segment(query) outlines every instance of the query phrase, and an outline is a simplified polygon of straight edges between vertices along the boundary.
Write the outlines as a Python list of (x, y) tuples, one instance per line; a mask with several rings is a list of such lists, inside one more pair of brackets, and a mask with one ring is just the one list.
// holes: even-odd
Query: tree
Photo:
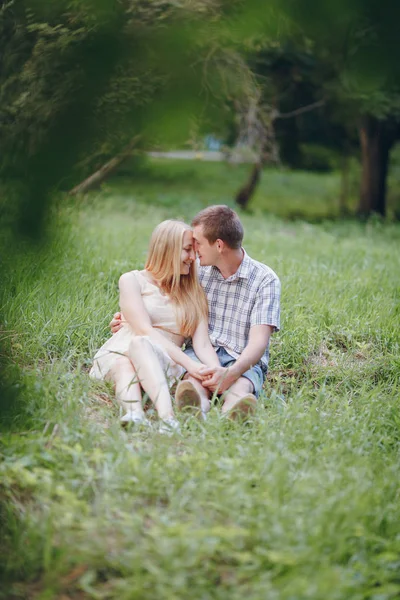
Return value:
[[(346, 187), (347, 157), (354, 149), (354, 133), (358, 132), (362, 169), (358, 213), (365, 216), (374, 212), (384, 215), (386, 211), (386, 180), (390, 150), (399, 133), (400, 113), (400, 40), (397, 30), (400, 14), (400, 5), (392, 0), (341, 1), (333, 4), (329, 0), (281, 1), (267, 3), (275, 8), (275, 12), (281, 16), (279, 34), (275, 36), (271, 35), (271, 28), (265, 28), (264, 32), (253, 36), (249, 62), (259, 80), (261, 91), (259, 105), (260, 112), (266, 106), (274, 117), (273, 122), (281, 159), (291, 166), (301, 166), (302, 160), (299, 142), (311, 136), (320, 136), (322, 144), (336, 147), (343, 156), (342, 207)], [(249, 181), (237, 197), (242, 206), (258, 181), (253, 170)], [(324, 105), (318, 111), (299, 117), (302, 107)], [(282, 113), (292, 118), (281, 119)]]
[(292, 26), (290, 36), (294, 39), (299, 39), (302, 48), (306, 48), (316, 61), (314, 81), (319, 82), (322, 93), (336, 110), (341, 113), (345, 128), (357, 127), (359, 133), (362, 159), (362, 169), (359, 214), (366, 215), (376, 212), (382, 215), (386, 214), (386, 181), (390, 149), (399, 134), (400, 110), (399, 60), (400, 54), (400, 41), (397, 28), (400, 16), (400, 5), (390, 0), (366, 0), (360, 3), (356, 0), (334, 3), (311, 0), (298, 4), (284, 0), (281, 6)]
[[(254, 86), (251, 73), (238, 51), (238, 39), (233, 39), (223, 19), (225, 9), (207, 0), (184, 0), (178, 4), (173, 1), (107, 0), (98, 5), (91, 0), (65, 0), (56, 3), (28, 0), (12, 0), (3, 4), (0, 14), (0, 83), (0, 136), (2, 140), (2, 174), (26, 180), (21, 167), (48, 148), (46, 160), (55, 159), (60, 168), (51, 168), (54, 175), (52, 185), (75, 183), (122, 151), (139, 133), (143, 144), (166, 140), (175, 141), (186, 137), (192, 115), (202, 115), (215, 122), (225, 119), (226, 100), (249, 92)], [(83, 141), (78, 152), (71, 147), (78, 138)], [(61, 167), (63, 156), (70, 156), (68, 166)], [(42, 171), (37, 179), (48, 180)]]

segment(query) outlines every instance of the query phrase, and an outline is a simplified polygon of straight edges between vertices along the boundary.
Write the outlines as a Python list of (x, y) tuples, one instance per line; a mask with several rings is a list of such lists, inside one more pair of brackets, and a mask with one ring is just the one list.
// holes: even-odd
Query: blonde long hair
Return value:
[(204, 318), (208, 318), (208, 307), (205, 294), (198, 280), (196, 262), (192, 264), (188, 275), (180, 275), (183, 237), (184, 233), (191, 230), (190, 226), (181, 221), (175, 220), (165, 220), (156, 227), (151, 236), (148, 255), (145, 268), (154, 278), (162, 292), (169, 295), (177, 311), (178, 323), (183, 336), (192, 336), (199, 322)]

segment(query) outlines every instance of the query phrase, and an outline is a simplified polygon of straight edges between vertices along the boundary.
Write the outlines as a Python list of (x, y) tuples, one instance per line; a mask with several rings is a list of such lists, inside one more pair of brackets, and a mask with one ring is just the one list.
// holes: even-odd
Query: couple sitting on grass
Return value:
[[(267, 372), (270, 336), (279, 326), (280, 282), (275, 273), (268, 267), (250, 258), (242, 247), (243, 227), (236, 213), (227, 206), (218, 205), (206, 208), (193, 219), (192, 228), (180, 221), (170, 220), (162, 222), (153, 232), (145, 268), (123, 274), (119, 281), (121, 313), (115, 314), (111, 324), (113, 335), (96, 354), (91, 372), (93, 378), (110, 380), (115, 384), (116, 396), (126, 411), (121, 423), (146, 423), (141, 394), (142, 388), (154, 404), (160, 419), (160, 432), (179, 430), (179, 423), (175, 417), (170, 391), (176, 381), (175, 405), (178, 410), (194, 408), (203, 416), (210, 410), (210, 397), (214, 394), (223, 395), (222, 412), (232, 417), (253, 412)], [(181, 350), (185, 339), (188, 347)]]

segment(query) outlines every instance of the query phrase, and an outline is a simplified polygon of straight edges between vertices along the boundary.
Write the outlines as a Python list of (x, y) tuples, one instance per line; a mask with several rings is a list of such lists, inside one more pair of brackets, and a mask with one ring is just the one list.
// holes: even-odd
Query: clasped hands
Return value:
[(213, 392), (217, 391), (222, 394), (228, 389), (230, 388), (237, 378), (232, 373), (229, 368), (223, 367), (222, 366), (208, 367), (200, 363), (195, 363), (196, 366), (188, 370), (189, 374), (199, 380), (203, 386)]

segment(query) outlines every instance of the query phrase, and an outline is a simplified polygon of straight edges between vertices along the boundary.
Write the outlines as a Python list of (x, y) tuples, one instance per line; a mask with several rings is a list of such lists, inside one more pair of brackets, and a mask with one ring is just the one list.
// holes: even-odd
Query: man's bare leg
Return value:
[[(222, 407), (222, 413), (224, 414), (232, 411), (241, 401), (245, 396), (252, 395), (254, 391), (253, 385), (248, 379), (244, 377), (240, 377), (229, 389), (225, 395), (224, 403)], [(249, 406), (248, 408), (250, 409), (253, 407)], [(252, 403), (253, 405), (254, 399)], [(255, 408), (255, 402), (254, 405)]]
[(192, 383), (199, 395), (201, 400), (201, 409), (204, 414), (208, 412), (211, 406), (209, 398), (210, 392), (203, 386), (199, 380), (193, 377), (186, 373), (183, 378), (183, 379)]

